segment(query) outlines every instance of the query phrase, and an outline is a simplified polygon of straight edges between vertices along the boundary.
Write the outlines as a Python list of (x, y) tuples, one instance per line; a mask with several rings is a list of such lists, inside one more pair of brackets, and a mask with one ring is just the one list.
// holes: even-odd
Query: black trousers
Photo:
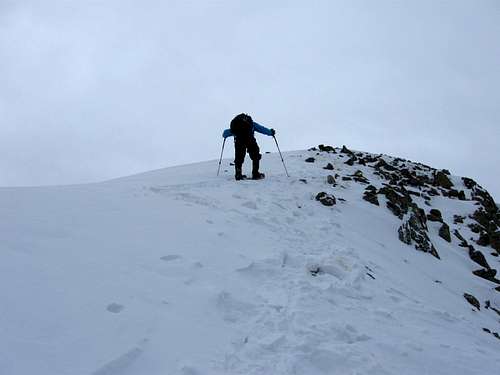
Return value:
[(250, 158), (253, 162), (253, 172), (258, 172), (259, 166), (259, 162), (261, 158), (260, 150), (255, 137), (250, 137), (245, 138), (239, 137), (235, 137), (235, 158), (234, 162), (236, 168), (241, 168), (243, 164), (245, 156), (248, 151)]

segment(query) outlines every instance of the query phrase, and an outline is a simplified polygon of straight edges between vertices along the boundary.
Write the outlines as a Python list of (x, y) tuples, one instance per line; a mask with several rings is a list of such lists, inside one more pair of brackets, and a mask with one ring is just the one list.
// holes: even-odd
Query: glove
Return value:
[(276, 131), (273, 129), (270, 129), (272, 137), (273, 136), (276, 134)]

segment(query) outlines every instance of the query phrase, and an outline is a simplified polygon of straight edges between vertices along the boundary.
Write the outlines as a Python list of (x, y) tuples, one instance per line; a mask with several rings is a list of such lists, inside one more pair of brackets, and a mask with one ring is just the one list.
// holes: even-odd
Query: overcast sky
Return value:
[[(500, 0), (444, 1), (265, 1), (72, 0), (0, 0), (0, 186), (92, 182), (178, 164), (219, 158), (222, 131), (234, 115), (246, 111), (262, 124), (276, 129), (282, 150), (305, 149), (321, 143), (404, 157), (476, 179), (500, 201)], [(269, 138), (259, 137), (263, 151), (276, 151)]]

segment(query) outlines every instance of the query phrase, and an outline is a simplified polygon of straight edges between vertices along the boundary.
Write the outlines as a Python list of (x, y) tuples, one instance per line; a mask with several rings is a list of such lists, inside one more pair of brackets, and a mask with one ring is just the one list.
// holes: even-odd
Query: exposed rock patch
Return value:
[(449, 224), (443, 223), (439, 230), (439, 236), (445, 240), (446, 241), (451, 243), (451, 240), (450, 229), (448, 225)]
[(379, 206), (379, 201), (377, 195), (377, 190), (373, 185), (369, 185), (365, 190), (364, 192), (363, 199), (375, 205)]
[(316, 195), (315, 199), (321, 203), (326, 206), (332, 206), (336, 204), (336, 198), (332, 195), (325, 192), (321, 192)]
[(480, 303), (477, 299), (477, 298), (470, 294), (466, 293), (464, 293), (464, 297), (467, 301), (468, 302), (478, 310), (480, 310)]
[(431, 209), (428, 215), (427, 214), (427, 219), (430, 221), (439, 222), (443, 222), (442, 215), (442, 213), (437, 209)]
[(403, 242), (409, 245), (413, 243), (416, 249), (425, 252), (427, 252), (439, 259), (440, 258), (428, 235), (426, 222), (425, 221), (425, 217), (420, 209), (414, 209), (409, 215), (409, 216), (398, 229), (399, 239)]

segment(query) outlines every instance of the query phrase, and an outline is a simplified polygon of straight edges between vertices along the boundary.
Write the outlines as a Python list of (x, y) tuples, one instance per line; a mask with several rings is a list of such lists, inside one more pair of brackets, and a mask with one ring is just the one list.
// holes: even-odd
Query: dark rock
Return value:
[(439, 236), (445, 240), (446, 241), (451, 243), (451, 237), (450, 230), (448, 225), (449, 224), (443, 223), (439, 230)]
[(384, 159), (380, 159), (378, 163), (373, 167), (376, 169), (380, 169), (382, 168), (388, 171), (396, 171), (397, 169), (397, 168), (388, 164)]
[(492, 219), (491, 215), (487, 212), (482, 208), (482, 207), (478, 209), (469, 217), (474, 220), (486, 229), (487, 228), (489, 227), (489, 224)]
[(318, 147), (320, 151), (325, 152), (331, 152), (335, 153), (335, 148), (331, 146), (320, 144)]
[(465, 217), (463, 216), (458, 215), (454, 215), (454, 223), (456, 224), (460, 223), (464, 223), (464, 221)]
[(463, 190), (461, 191), (460, 192), (454, 189), (450, 189), (446, 192), (447, 191), (443, 192), (443, 195), (450, 198), (456, 198), (463, 201), (464, 200), (466, 200), (465, 192)]
[(303, 184), (307, 184), (307, 180), (305, 179), (299, 179), (299, 181), (305, 183)]
[(332, 195), (325, 192), (321, 192), (317, 194), (315, 199), (321, 203), (326, 206), (332, 206), (336, 204), (336, 198)]
[(427, 219), (430, 221), (439, 222), (443, 222), (442, 215), (439, 209), (431, 209), (428, 215), (427, 214)]
[(461, 242), (459, 245), (461, 247), (465, 247), (467, 248), (469, 246), (468, 243), (465, 239), (456, 228), (453, 233)]
[(375, 205), (379, 206), (379, 203), (377, 195), (377, 190), (373, 185), (369, 185), (365, 190), (363, 197), (363, 199)]
[(434, 178), (433, 182), (434, 186), (437, 186), (442, 187), (446, 189), (450, 189), (453, 185), (453, 184), (450, 180), (445, 172), (441, 171), (436, 171), (434, 174)]
[(491, 268), (482, 252), (481, 252), (477, 250), (471, 245), (468, 246), (469, 250), (469, 256), (471, 260), (487, 269)]
[(313, 148), (308, 149), (308, 151), (317, 151), (317, 148), (315, 147), (311, 147)]
[(363, 175), (362, 171), (358, 170), (352, 175), (352, 176), (354, 180), (355, 181), (359, 183), (368, 184), (369, 184), (369, 180)]
[[(488, 215), (489, 219), (494, 221), (498, 220), (497, 214), (499, 210), (498, 207), (489, 193), (478, 185), (473, 190), (472, 195), (472, 199), (477, 201), (481, 204)], [(500, 224), (498, 222), (496, 223), (500, 225)]]
[(350, 159), (345, 162), (346, 165), (353, 166), (355, 161), (358, 159), (354, 156), (353, 155)]
[(464, 297), (468, 302), (479, 310), (480, 310), (480, 304), (478, 300), (473, 295), (466, 293), (464, 293)]
[(354, 155), (355, 154), (344, 145), (343, 146), (341, 150), (341, 153), (350, 154), (350, 155)]
[(427, 252), (439, 259), (440, 258), (427, 233), (427, 227), (425, 223), (425, 216), (417, 209), (413, 209), (408, 219), (399, 227), (398, 232), (399, 239), (410, 246), (413, 242), (416, 249), (425, 252)]
[(475, 242), (479, 245), (482, 246), (486, 246), (490, 245), (490, 238), (487, 232), (482, 232), (479, 237), (479, 239)]
[(355, 174), (354, 172), (352, 176), (357, 177), (364, 177), (363, 172), (360, 170), (356, 170)]
[(328, 163), (323, 169), (329, 170), (333, 170), (334, 168), (334, 166), (330, 163)]
[(495, 249), (500, 255), (500, 231), (493, 232), (495, 233), (490, 234), (490, 244), (493, 249)]
[(342, 179), (344, 181), (350, 181), (353, 179), (351, 177), (343, 176)]
[(378, 194), (382, 194), (386, 197), (387, 201), (386, 205), (391, 212), (396, 216), (402, 219), (404, 214), (408, 213), (408, 210), (412, 203), (412, 200), (410, 196), (404, 188), (397, 188), (386, 185), (379, 190)]
[(465, 186), (469, 189), (470, 189), (474, 188), (477, 184), (474, 180), (466, 177), (462, 177), (463, 182)]
[(431, 196), (438, 196), (440, 195), (439, 191), (434, 188), (429, 188), (427, 191), (427, 193)]
[(333, 185), (336, 183), (334, 176), (330, 175), (328, 175), (327, 178), (327, 183)]
[(310, 157), (304, 160), (306, 161), (304, 162), (313, 163), (315, 162), (315, 158), (314, 157)]
[(500, 280), (499, 280), (495, 278), (497, 271), (494, 269), (490, 269), (492, 268), (488, 269), (482, 269), (474, 271), (473, 270), (473, 274), (477, 276), (485, 279), (495, 283), (500, 284)]
[(482, 226), (476, 223), (471, 223), (467, 225), (472, 232), (475, 233), (479, 233), (483, 230)]

